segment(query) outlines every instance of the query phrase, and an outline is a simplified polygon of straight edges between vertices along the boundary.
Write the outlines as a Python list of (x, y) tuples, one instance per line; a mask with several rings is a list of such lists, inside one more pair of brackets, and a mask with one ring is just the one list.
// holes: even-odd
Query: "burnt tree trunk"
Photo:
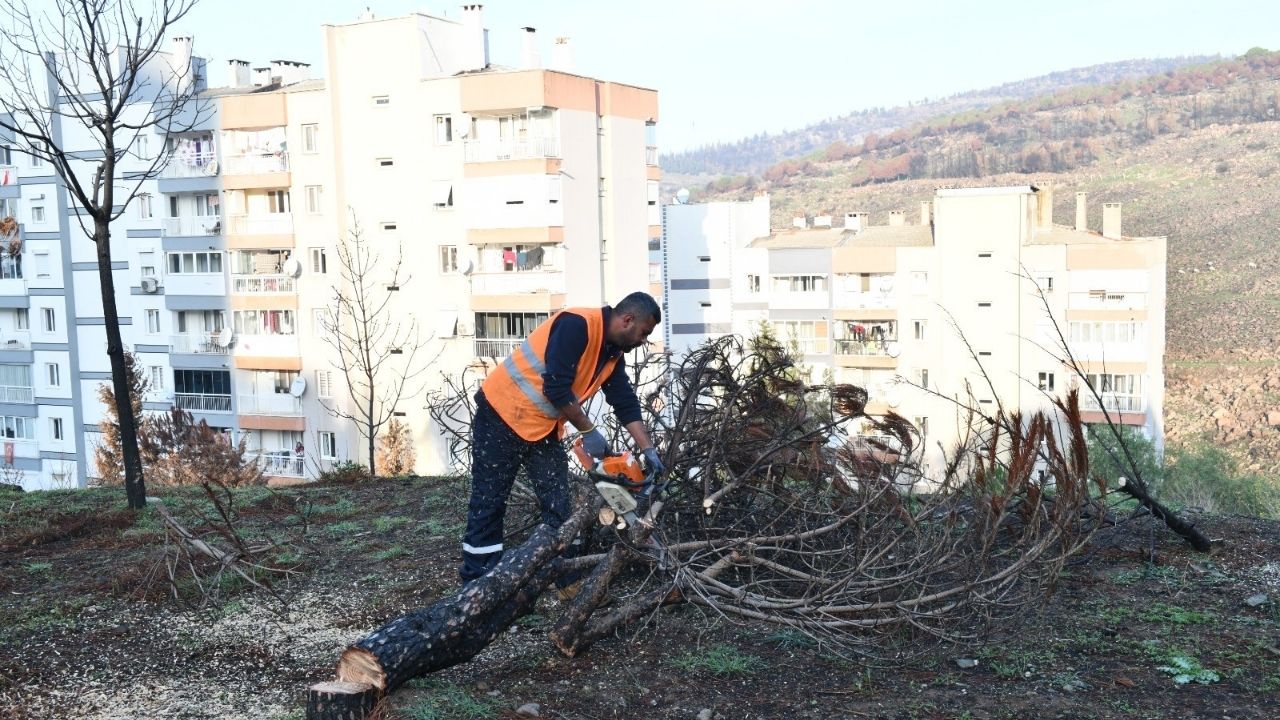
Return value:
[[(106, 217), (95, 216), (95, 241), (107, 344), (116, 408), (127, 500), (129, 508), (140, 509), (146, 505), (146, 492), (138, 440), (137, 423), (133, 410), (128, 370), (125, 359), (115, 292), (111, 253), (109, 221)], [(107, 189), (106, 212), (110, 212), (111, 192)]]
[[(557, 532), (541, 524), (523, 544), (506, 553), (490, 573), (469, 583), (452, 595), (394, 620), (345, 650), (337, 665), (337, 679), (342, 682), (368, 686), (378, 698), (396, 689), (410, 679), (467, 661), (482, 651), (519, 616), (532, 608), (541, 592), (558, 574), (554, 561), (596, 514), (600, 501), (582, 504)], [(308, 703), (307, 720), (349, 720), (354, 717), (342, 703)], [(321, 684), (311, 688), (311, 697), (322, 691)]]

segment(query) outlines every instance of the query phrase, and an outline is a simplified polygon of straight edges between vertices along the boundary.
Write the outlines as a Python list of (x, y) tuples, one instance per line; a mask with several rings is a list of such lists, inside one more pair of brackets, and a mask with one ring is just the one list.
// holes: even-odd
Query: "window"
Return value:
[(209, 194), (201, 194), (195, 195), (196, 207), (196, 216), (201, 217), (209, 217), (218, 215), (220, 206), (218, 194), (213, 193)]
[(45, 208), (41, 205), (33, 205), (31, 208), (31, 220), (33, 224), (42, 224), (46, 222)]
[(155, 252), (139, 252), (139, 259), (140, 275), (142, 278), (153, 277), (156, 275), (155, 266)]
[[(0, 218), (17, 217), (18, 213), (17, 200), (10, 198), (2, 198), (0, 201)], [(9, 164), (4, 162), (0, 161), (0, 164)]]
[(333, 391), (332, 370), (316, 370), (316, 377), (317, 393), (319, 397), (325, 398), (329, 398), (333, 397)]
[(34, 260), (36, 279), (47, 279), (51, 277), (51, 270), (49, 252), (37, 252), (33, 254)]
[(928, 432), (928, 417), (924, 416), (914, 416), (914, 423), (921, 436), (927, 436)]
[(993, 253), (990, 251), (978, 251), (977, 255), (979, 259), (988, 259), (992, 258)]
[(922, 387), (927, 389), (929, 386), (929, 370), (926, 368), (921, 368), (917, 370), (917, 375), (916, 379), (918, 384)]
[(1052, 275), (1040, 275), (1035, 277), (1036, 284), (1042, 293), (1051, 293), (1054, 288)]
[(149, 220), (153, 217), (152, 204), (152, 195), (143, 193), (137, 196), (137, 216), (139, 220)]
[(1038, 386), (1041, 391), (1053, 392), (1055, 388), (1055, 380), (1054, 373), (1050, 372), (1040, 372), (1038, 375)]
[(928, 290), (928, 273), (924, 271), (911, 271), (912, 294), (921, 295), (927, 294)]
[(160, 334), (160, 311), (157, 309), (148, 309), (146, 312), (146, 330), (148, 334)]
[(302, 124), (303, 150), (304, 153), (316, 153), (318, 150), (318, 124)]
[(713, 304), (709, 301), (699, 301), (699, 304), (701, 308), (710, 308)]
[(926, 330), (927, 324), (925, 320), (919, 319), (913, 321), (912, 325), (913, 327), (913, 338), (916, 340), (921, 341), (926, 339)]
[(708, 263), (711, 261), (711, 256), (707, 255), (702, 256), (698, 256), (699, 262)]
[(776, 292), (825, 292), (827, 288), (827, 279), (825, 275), (774, 275), (772, 279), (772, 289)]
[(135, 144), (134, 148), (136, 157), (140, 159), (146, 159), (150, 157), (149, 150), (149, 143), (147, 135), (141, 133), (135, 136)]
[(31, 377), (32, 370), (30, 365), (26, 364), (20, 365), (12, 365), (6, 364), (0, 366), (0, 387), (7, 388), (20, 388), (29, 390), (32, 386)]
[(305, 187), (306, 197), (306, 211), (310, 214), (318, 214), (321, 212), (322, 190), (322, 186), (314, 185)]
[(46, 377), (48, 387), (55, 388), (61, 386), (60, 379), (60, 366), (56, 363), (46, 363)]
[(759, 293), (761, 290), (761, 277), (756, 274), (747, 274), (747, 292), (752, 293)]
[[(176, 393), (187, 394), (220, 395), (230, 396), (231, 392), (231, 382), (230, 371), (224, 370), (198, 370), (174, 369), (174, 388)], [(155, 368), (161, 368), (161, 366), (151, 366)]]
[(326, 308), (313, 308), (312, 327), (313, 333), (317, 338), (322, 339), (329, 337), (328, 323), (329, 321)]
[(397, 223), (393, 222), (384, 222), (380, 224), (383, 231), (393, 231), (397, 230)]
[(0, 165), (12, 165), (12, 151), (10, 145), (2, 145), (0, 148)]
[(0, 416), (0, 435), (7, 439), (35, 440), (35, 418), (6, 416)]
[(445, 274), (456, 273), (458, 270), (458, 257), (457, 246), (450, 245), (440, 247), (440, 271)]
[(980, 357), (992, 357), (992, 352), (988, 350), (981, 350), (976, 353)]
[(203, 251), (199, 252), (168, 253), (168, 272), (172, 274), (221, 274), (223, 269), (222, 264), (222, 253), (218, 251)]
[(394, 159), (388, 157), (377, 158), (376, 162), (379, 167), (384, 168), (390, 167), (394, 166)]
[(310, 251), (311, 273), (327, 274), (327, 258), (325, 248), (321, 247), (312, 247)]
[(277, 214), (291, 212), (290, 192), (286, 190), (273, 190), (267, 192), (269, 203), (269, 213)]
[(989, 301), (980, 301), (976, 304), (979, 309), (989, 309), (992, 307), (992, 303)]
[(327, 431), (319, 431), (318, 436), (321, 457), (325, 459), (337, 459), (337, 448), (336, 433)]
[(373, 96), (372, 99), (373, 105), (376, 107), (385, 107), (390, 105), (390, 100), (389, 96), (385, 95), (381, 95), (377, 96)]
[(649, 180), (647, 183), (647, 204), (651, 207), (656, 207), (658, 204), (660, 196), (660, 185), (658, 181), (654, 180)]
[(453, 138), (452, 129), (452, 117), (449, 115), (434, 115), (435, 127), (435, 140), (436, 144), (446, 144), (451, 143)]
[(1145, 323), (1136, 321), (1071, 321), (1068, 327), (1068, 338), (1070, 342), (1093, 343), (1127, 343), (1139, 341), (1145, 334)]
[(233, 326), (236, 333), (246, 335), (295, 335), (294, 310), (245, 310), (233, 312)]
[(53, 440), (64, 440), (63, 427), (63, 422), (62, 418), (53, 417), (55, 418), (50, 418), (50, 426), (51, 436)]
[(30, 160), (30, 167), (35, 168), (42, 168), (44, 164), (44, 160), (42, 156), (36, 154), (32, 154), (29, 156)]
[(431, 193), (433, 208), (437, 210), (441, 210), (452, 208), (454, 204), (452, 181), (448, 180), (433, 181)]
[(42, 308), (43, 328), (46, 333), (51, 333), (56, 332), (56, 316), (55, 309), (50, 307)]
[[(11, 255), (6, 252), (0, 255), (0, 279), (22, 279), (22, 254), (17, 254)], [(7, 217), (1, 215), (0, 217)]]
[(776, 321), (772, 323), (775, 335), (779, 340), (805, 354), (822, 353), (828, 352), (827, 324), (823, 321), (803, 320), (795, 321)]
[(29, 312), (27, 308), (15, 309), (15, 327), (19, 330), (25, 330), (29, 329)]

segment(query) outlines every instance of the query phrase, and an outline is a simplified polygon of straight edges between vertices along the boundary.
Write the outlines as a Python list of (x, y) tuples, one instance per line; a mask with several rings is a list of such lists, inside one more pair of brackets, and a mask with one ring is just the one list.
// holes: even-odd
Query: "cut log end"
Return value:
[(364, 720), (374, 711), (381, 694), (378, 689), (366, 683), (338, 681), (317, 683), (309, 688), (306, 711), (306, 720)]
[(384, 690), (386, 686), (386, 673), (376, 656), (371, 652), (362, 648), (351, 647), (343, 652), (337, 667), (337, 676), (339, 680), (347, 683), (366, 684), (380, 691)]

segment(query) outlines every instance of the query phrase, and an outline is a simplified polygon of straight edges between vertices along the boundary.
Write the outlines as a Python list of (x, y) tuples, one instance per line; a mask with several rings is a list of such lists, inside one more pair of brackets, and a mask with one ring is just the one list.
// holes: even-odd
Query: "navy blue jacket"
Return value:
[[(571, 390), (578, 362), (588, 344), (587, 321), (578, 314), (561, 312), (553, 320), (545, 355), (546, 370), (543, 374), (543, 394), (555, 407), (562, 407), (578, 400)], [(640, 404), (626, 374), (625, 359), (620, 349), (606, 341), (602, 344), (595, 368), (597, 374), (609, 359), (617, 357), (618, 361), (610, 375), (601, 388), (607, 401), (612, 407), (619, 422), (624, 425), (642, 419)], [(612, 312), (611, 307), (605, 305), (602, 309), (604, 326), (608, 327)]]

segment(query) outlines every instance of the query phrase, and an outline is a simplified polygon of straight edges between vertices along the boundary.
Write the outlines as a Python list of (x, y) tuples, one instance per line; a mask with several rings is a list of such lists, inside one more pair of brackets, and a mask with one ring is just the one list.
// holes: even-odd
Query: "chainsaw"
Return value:
[(619, 529), (636, 525), (640, 522), (636, 512), (642, 500), (647, 504), (654, 487), (654, 473), (644, 471), (634, 455), (630, 453), (611, 455), (596, 461), (584, 448), (582, 439), (578, 438), (573, 445), (573, 452), (600, 494), (609, 506), (623, 522)]

